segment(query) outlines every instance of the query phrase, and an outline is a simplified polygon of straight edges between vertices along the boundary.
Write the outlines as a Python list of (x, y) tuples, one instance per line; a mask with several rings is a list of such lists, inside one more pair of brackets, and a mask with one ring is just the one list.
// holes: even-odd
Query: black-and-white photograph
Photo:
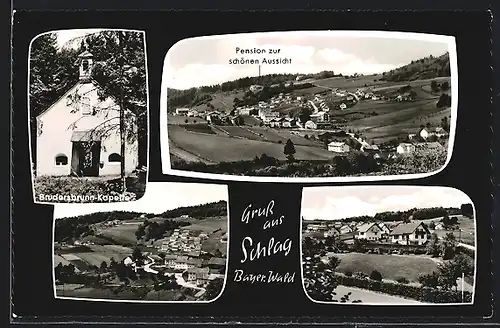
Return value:
[(357, 186), (353, 187), (312, 187), (304, 188), (302, 199), (302, 266), (304, 290), (312, 301), (320, 303), (349, 303), (376, 305), (471, 304), (474, 300), (476, 267), (476, 222), (474, 205), (467, 195), (456, 189), (445, 187), (393, 186)]
[(148, 150), (147, 130), (148, 114), (145, 33), (138, 31), (85, 29), (55, 31), (38, 35), (31, 41), (29, 56), (29, 106), (34, 198), (38, 203), (89, 203), (134, 201), (143, 196), (146, 187)]
[(53, 258), (55, 298), (92, 300), (96, 301), (201, 302), (212, 302), (222, 294), (225, 285), (228, 245), (228, 187), (224, 185), (152, 182), (148, 186), (145, 196), (136, 202), (104, 204), (56, 204), (54, 215), (54, 249)]
[(444, 169), (451, 156), (456, 116), (457, 67), (454, 37), (398, 32), (309, 31), (236, 34), (184, 39), (173, 46), (166, 55), (163, 72), (161, 137), (163, 172), (177, 175), (235, 180), (295, 181), (299, 178), (321, 181), (330, 177), (342, 181), (359, 179), (378, 180), (390, 177), (430, 175)]

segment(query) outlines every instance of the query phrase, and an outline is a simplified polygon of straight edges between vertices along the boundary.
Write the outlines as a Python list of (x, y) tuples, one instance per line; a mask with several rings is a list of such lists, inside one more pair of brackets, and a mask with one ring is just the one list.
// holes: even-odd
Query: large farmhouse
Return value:
[[(93, 66), (93, 55), (85, 50), (79, 57), (79, 81), (65, 94), (37, 116), (36, 163), (36, 175), (41, 176), (94, 176), (119, 175), (121, 170), (121, 153), (119, 125), (120, 119), (118, 102), (111, 97), (101, 100), (98, 95), (99, 84), (91, 78), (91, 74)], [(125, 173), (131, 173), (138, 165), (138, 148), (137, 137), (132, 143), (125, 138)], [(136, 130), (135, 117), (126, 114), (127, 131)]]
[(426, 226), (421, 222), (411, 222), (413, 223), (400, 224), (394, 228), (394, 229), (390, 234), (393, 243), (397, 244), (408, 245), (414, 244), (421, 245), (425, 244), (430, 238), (430, 232)]

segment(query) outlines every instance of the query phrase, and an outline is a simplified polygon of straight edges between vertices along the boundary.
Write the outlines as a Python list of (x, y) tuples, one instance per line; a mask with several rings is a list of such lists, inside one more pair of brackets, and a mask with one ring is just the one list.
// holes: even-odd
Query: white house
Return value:
[(341, 234), (345, 234), (353, 232), (353, 231), (352, 227), (346, 224), (346, 225), (341, 226), (340, 228), (340, 232)]
[(252, 113), (253, 108), (251, 107), (241, 107), (239, 108), (238, 109), (238, 113), (241, 115), (250, 115), (251, 111)]
[(129, 266), (133, 264), (134, 262), (130, 256), (126, 258), (125, 258), (123, 262), (125, 264), (123, 265)]
[(439, 223), (435, 223), (434, 231), (435, 230), (444, 230), (445, 228), (443, 223), (441, 222), (437, 222)]
[(317, 124), (311, 120), (309, 120), (305, 123), (304, 127), (307, 129), (317, 129)]
[(414, 222), (406, 224), (400, 224), (394, 228), (394, 229), (390, 234), (392, 241), (392, 243), (406, 245), (414, 244), (421, 245), (425, 244), (431, 237), (430, 232), (426, 226), (422, 222)]
[(249, 88), (251, 92), (255, 93), (260, 91), (264, 88), (262, 86), (258, 85), (251, 85), (253, 86), (249, 86), (251, 87)]
[(178, 108), (175, 110), (175, 114), (180, 116), (184, 116), (189, 115), (187, 114), (191, 111), (187, 108)]
[(399, 154), (408, 154), (414, 152), (416, 149), (415, 145), (414, 145), (410, 143), (401, 143), (397, 146), (396, 151)]
[(328, 151), (336, 152), (341, 153), (349, 152), (350, 148), (346, 143), (342, 142), (330, 142), (328, 145)]
[(366, 152), (376, 152), (380, 150), (378, 146), (376, 145), (363, 144), (361, 148), (361, 151)]
[(329, 117), (327, 113), (323, 111), (321, 111), (310, 115), (310, 119), (315, 122), (323, 122), (328, 121)]
[[(93, 67), (93, 55), (85, 50), (79, 57), (79, 81), (61, 97), (37, 116), (36, 159), (36, 175), (41, 176), (66, 176), (70, 175), (89, 176), (119, 175), (122, 158), (119, 133), (120, 111), (116, 100), (111, 97), (101, 100), (98, 95), (101, 86), (90, 77)], [(131, 173), (138, 165), (138, 143), (136, 137), (134, 142), (125, 137), (125, 173)], [(137, 133), (136, 117), (132, 114), (128, 116), (125, 123), (129, 132)]]
[(426, 128), (422, 128), (419, 132), (420, 137), (425, 140), (429, 137), (429, 132)]
[(391, 231), (391, 229), (383, 222), (378, 222), (378, 226), (381, 228), (382, 232), (383, 235), (385, 236), (389, 236), (389, 235)]
[(336, 228), (335, 227), (331, 227), (330, 229), (324, 232), (324, 237), (336, 237), (340, 235), (340, 231)]
[(374, 223), (367, 223), (363, 224), (357, 228), (357, 233), (355, 236), (356, 239), (361, 239), (373, 241), (382, 239), (383, 231), (376, 222), (372, 222)]
[(294, 118), (290, 118), (288, 117), (283, 119), (282, 127), (286, 128), (290, 128), (295, 127), (296, 123), (296, 120)]
[(449, 135), (448, 132), (447, 132), (441, 127), (436, 127), (435, 131), (435, 135), (439, 138), (447, 137)]

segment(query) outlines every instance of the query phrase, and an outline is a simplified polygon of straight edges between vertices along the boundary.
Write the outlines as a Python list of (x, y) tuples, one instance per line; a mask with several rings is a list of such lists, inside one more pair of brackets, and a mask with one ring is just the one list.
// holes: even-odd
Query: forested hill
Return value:
[(99, 212), (72, 217), (61, 218), (56, 220), (56, 224), (64, 220), (71, 220), (78, 221), (82, 223), (92, 224), (102, 222), (116, 220), (127, 220), (136, 218), (140, 217), (143, 213), (134, 212), (126, 211), (110, 211), (108, 212)]
[[(225, 82), (221, 84), (209, 86), (204, 86), (196, 88), (192, 88), (185, 90), (180, 90), (169, 88), (167, 90), (167, 104), (169, 108), (173, 108), (183, 106), (195, 106), (208, 101), (212, 99), (211, 94), (218, 92), (226, 92), (244, 89), (248, 89), (250, 86), (255, 85), (269, 86), (296, 80), (296, 79), (299, 74), (269, 74), (267, 75), (241, 78), (236, 80)], [(322, 79), (342, 75), (337, 75), (332, 71), (323, 71), (315, 74), (301, 75), (302, 79)]]
[(464, 204), (459, 208), (445, 208), (441, 207), (419, 208), (415, 208), (404, 211), (389, 211), (377, 213), (372, 217), (366, 216), (346, 218), (341, 221), (369, 222), (371, 220), (388, 222), (389, 221), (406, 221), (411, 219), (414, 220), (424, 220), (439, 217), (443, 217), (447, 215), (462, 215), (470, 217), (473, 215), (472, 204)]
[(169, 210), (157, 216), (159, 217), (168, 218), (175, 218), (179, 217), (183, 215), (187, 215), (193, 218), (202, 219), (206, 217), (227, 216), (227, 201), (219, 201), (200, 205), (193, 206), (181, 207), (171, 210)]
[(383, 73), (382, 80), (393, 82), (418, 80), (421, 79), (429, 79), (439, 77), (451, 76), (449, 52), (446, 53), (438, 57), (430, 56), (416, 60), (415, 60), (408, 64), (388, 72)]
[[(411, 219), (416, 220), (423, 220), (446, 216), (447, 215), (463, 215), (472, 218), (473, 212), (472, 204), (464, 204), (459, 208), (445, 208), (441, 207), (419, 208), (415, 208), (404, 211), (392, 211), (380, 212), (372, 216), (366, 215), (346, 218), (339, 220), (343, 222), (365, 222), (382, 221), (386, 222), (393, 221), (403, 221)], [(305, 220), (304, 223), (309, 224), (324, 223), (326, 220)]]

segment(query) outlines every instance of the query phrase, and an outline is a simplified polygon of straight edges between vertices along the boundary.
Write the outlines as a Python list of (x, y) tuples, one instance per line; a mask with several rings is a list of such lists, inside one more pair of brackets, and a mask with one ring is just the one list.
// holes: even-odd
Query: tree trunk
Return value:
[[(120, 63), (119, 67), (120, 71), (120, 102), (119, 106), (120, 118), (120, 144), (121, 162), (120, 173), (122, 188), (122, 193), (126, 193), (126, 188), (125, 165), (125, 128), (124, 115), (123, 96), (124, 98), (123, 91), (123, 75), (124, 65), (122, 57), (120, 57)], [(118, 37), (119, 35), (118, 41), (120, 46), (122, 46), (122, 33), (118, 30)]]

